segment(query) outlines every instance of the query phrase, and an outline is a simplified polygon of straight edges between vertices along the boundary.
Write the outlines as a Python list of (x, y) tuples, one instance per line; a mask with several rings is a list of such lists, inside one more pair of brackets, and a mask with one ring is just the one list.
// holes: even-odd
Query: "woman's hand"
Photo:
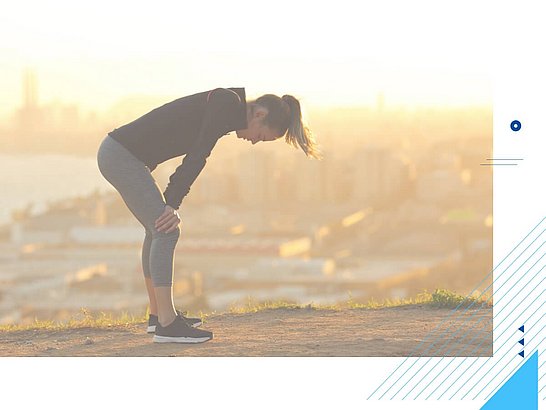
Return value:
[(180, 222), (180, 218), (178, 212), (173, 208), (166, 204), (163, 214), (156, 220), (155, 225), (156, 229), (159, 231), (165, 230), (165, 233), (170, 233), (168, 232), (174, 231)]

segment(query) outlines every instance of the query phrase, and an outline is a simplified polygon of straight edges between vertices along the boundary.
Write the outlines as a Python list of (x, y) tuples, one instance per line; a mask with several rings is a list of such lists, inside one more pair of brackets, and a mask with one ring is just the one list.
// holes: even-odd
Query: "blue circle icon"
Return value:
[(521, 123), (517, 120), (515, 120), (511, 122), (510, 126), (512, 130), (513, 131), (517, 132), (517, 131), (521, 130)]

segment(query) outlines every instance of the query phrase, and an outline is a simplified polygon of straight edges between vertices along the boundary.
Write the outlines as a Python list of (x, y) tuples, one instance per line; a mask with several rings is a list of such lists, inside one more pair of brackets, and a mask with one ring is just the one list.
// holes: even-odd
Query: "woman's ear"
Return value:
[(261, 120), (267, 116), (268, 112), (267, 108), (259, 106), (256, 106), (254, 113), (254, 117), (255, 117)]

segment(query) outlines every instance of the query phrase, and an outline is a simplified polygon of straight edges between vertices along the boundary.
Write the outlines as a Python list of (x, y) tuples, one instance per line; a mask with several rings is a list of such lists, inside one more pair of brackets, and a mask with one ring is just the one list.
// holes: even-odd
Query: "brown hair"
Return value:
[(311, 131), (307, 125), (303, 122), (300, 103), (293, 95), (283, 95), (282, 97), (272, 94), (266, 94), (251, 102), (252, 106), (252, 113), (254, 110), (254, 106), (259, 105), (266, 108), (268, 112), (267, 116), (263, 119), (263, 123), (272, 129), (278, 130), (280, 135), (284, 135), (286, 143), (296, 148), (299, 146), (307, 156), (317, 159), (322, 159), (322, 155)]

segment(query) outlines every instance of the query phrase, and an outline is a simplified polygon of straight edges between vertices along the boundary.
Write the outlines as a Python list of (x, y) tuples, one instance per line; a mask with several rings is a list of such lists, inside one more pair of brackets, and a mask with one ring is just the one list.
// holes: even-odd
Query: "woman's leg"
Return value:
[(173, 286), (160, 286), (154, 288), (157, 301), (158, 311), (158, 319), (161, 326), (165, 327), (172, 323), (176, 317), (176, 311), (174, 306), (173, 297)]
[(145, 236), (142, 248), (141, 256), (142, 260), (142, 265), (145, 282), (148, 295), (149, 299), (149, 308), (150, 314), (158, 316), (157, 309), (157, 303), (153, 286), (150, 270), (150, 251), (152, 239), (152, 232), (146, 228), (145, 231)]
[[(129, 209), (146, 230), (146, 235), (142, 252), (142, 258), (144, 274), (149, 273), (153, 292), (147, 287), (150, 298), (150, 306), (154, 305), (152, 301), (154, 296), (160, 323), (165, 326), (172, 322), (176, 316), (172, 293), (174, 258), (174, 250), (180, 234), (180, 229), (178, 228), (168, 233), (158, 231), (155, 227), (155, 220), (165, 211), (165, 200), (158, 186), (147, 167), (124, 147), (108, 135), (102, 143), (98, 152), (97, 159), (100, 172), (116, 189)], [(149, 265), (149, 272), (145, 269)]]
[(158, 313), (157, 302), (154, 289), (153, 284), (151, 277), (145, 277), (145, 283), (149, 299), (149, 313), (153, 315), (158, 316)]

